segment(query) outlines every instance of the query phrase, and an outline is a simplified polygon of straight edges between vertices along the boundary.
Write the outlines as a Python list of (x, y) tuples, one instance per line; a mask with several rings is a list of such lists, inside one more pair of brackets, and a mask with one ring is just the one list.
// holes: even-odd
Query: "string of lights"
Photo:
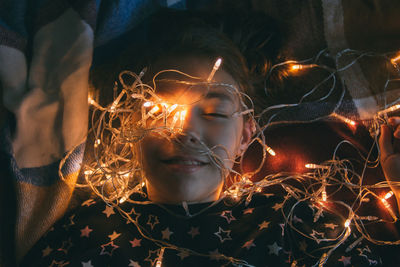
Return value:
[[(283, 110), (299, 105), (320, 86), (330, 81), (330, 85), (326, 94), (318, 100), (324, 101), (336, 88), (336, 74), (347, 69), (365, 56), (385, 58), (395, 70), (399, 69), (400, 55), (390, 57), (393, 53), (379, 54), (345, 50), (336, 55), (336, 62), (345, 55), (352, 55), (357, 57), (346, 65), (336, 69), (319, 64), (318, 61), (324, 50), (315, 57), (304, 61), (289, 60), (272, 66), (270, 72), (283, 67), (289, 73), (306, 72), (314, 68), (321, 68), (328, 72), (324, 80), (313, 87), (295, 104), (282, 104), (266, 108), (256, 120), (249, 98), (233, 85), (211, 82), (222, 61), (218, 59), (206, 81), (197, 78), (176, 70), (163, 70), (154, 76), (152, 86), (141, 82), (145, 69), (138, 75), (129, 71), (122, 72), (119, 76), (120, 89), (116, 83), (115, 89), (116, 96), (111, 104), (103, 107), (90, 95), (88, 100), (93, 110), (92, 123), (92, 131), (95, 140), (93, 145), (95, 160), (84, 167), (85, 183), (77, 184), (78, 187), (89, 187), (108, 204), (118, 209), (120, 213), (134, 224), (143, 237), (152, 241), (160, 246), (156, 263), (157, 267), (161, 267), (164, 251), (169, 249), (205, 257), (211, 257), (186, 248), (178, 247), (162, 240), (156, 240), (144, 232), (142, 226), (118, 205), (127, 202), (143, 205), (152, 204), (152, 201), (137, 201), (131, 197), (134, 193), (146, 196), (146, 181), (140, 160), (140, 143), (146, 135), (156, 134), (171, 141), (177, 134), (186, 134), (182, 131), (189, 104), (170, 103), (157, 94), (157, 85), (161, 83), (173, 83), (185, 87), (187, 91), (196, 90), (201, 92), (198, 99), (193, 100), (193, 104), (201, 100), (213, 86), (221, 87), (240, 99), (240, 109), (230, 116), (247, 115), (255, 124), (255, 133), (251, 144), (256, 143), (262, 147), (260, 164), (250, 171), (243, 172), (243, 154), (237, 159), (230, 159), (241, 167), (241, 172), (226, 167), (223, 160), (215, 153), (216, 147), (208, 147), (202, 142), (203, 149), (195, 152), (205, 155), (220, 169), (222, 178), (229, 174), (221, 199), (239, 200), (246, 197), (246, 204), (250, 202), (253, 195), (273, 186), (282, 187), (286, 199), (281, 208), (287, 225), (307, 238), (314, 238), (317, 242), (326, 241), (334, 241), (335, 245), (329, 248), (319, 259), (319, 264), (323, 265), (335, 249), (344, 243), (354, 229), (360, 233), (360, 238), (346, 249), (350, 250), (364, 239), (379, 245), (400, 245), (400, 240), (378, 240), (370, 234), (366, 225), (397, 222), (398, 218), (397, 212), (393, 206), (393, 191), (386, 180), (373, 184), (364, 183), (365, 167), (378, 167), (379, 159), (370, 159), (371, 153), (365, 155), (358, 151), (364, 163), (364, 169), (361, 174), (357, 174), (349, 160), (337, 158), (336, 154), (343, 142), (337, 145), (332, 158), (325, 162), (309, 162), (305, 164), (306, 173), (280, 173), (268, 175), (257, 181), (252, 180), (255, 174), (259, 173), (267, 157), (279, 157), (278, 153), (269, 146), (264, 134), (265, 130), (275, 123), (274, 116)], [(314, 221), (318, 220), (325, 210), (333, 211), (343, 222), (342, 229), (335, 238), (327, 240), (323, 238), (311, 237), (297, 229), (293, 221), (293, 211), (300, 202), (309, 201), (317, 211), (314, 216)], [(387, 117), (400, 110), (400, 104), (394, 103), (388, 107), (385, 101), (385, 106), (372, 117), (373, 123), (369, 126), (376, 145), (380, 125), (387, 122)], [(317, 119), (330, 119), (343, 122), (352, 129), (364, 121), (338, 114), (336, 109), (327, 117), (322, 117)], [(363, 205), (376, 201), (391, 219), (383, 218), (380, 211), (370, 215), (366, 215), (359, 213)], [(337, 194), (345, 189), (352, 194), (351, 202), (337, 200)], [(164, 72), (173, 72), (183, 78), (175, 80), (157, 79)], [(221, 254), (217, 256), (237, 265), (252, 266), (243, 261)], [(266, 124), (260, 126), (261, 116), (273, 112)], [(288, 213), (284, 208), (287, 199), (295, 200), (295, 204), (291, 206)], [(398, 79), (388, 76), (385, 86), (386, 91), (387, 84)], [(333, 209), (339, 206), (346, 210), (347, 214), (343, 215), (342, 209)], [(392, 182), (390, 186), (400, 186), (400, 182)], [(386, 193), (382, 194), (375, 193), (377, 189)]]

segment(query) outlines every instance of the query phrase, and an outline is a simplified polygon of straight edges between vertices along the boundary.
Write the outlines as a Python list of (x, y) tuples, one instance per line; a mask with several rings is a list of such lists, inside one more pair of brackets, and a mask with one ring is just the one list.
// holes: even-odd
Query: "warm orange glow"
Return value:
[(324, 202), (327, 201), (327, 193), (324, 189), (322, 192), (322, 199)]
[(220, 67), (222, 62), (222, 58), (218, 58), (215, 63), (212, 70), (207, 79), (208, 82), (210, 82), (214, 76), (216, 72), (219, 68)]
[(273, 156), (276, 156), (276, 154), (274, 150), (270, 147), (266, 145), (265, 144), (265, 148), (268, 153)]
[(186, 112), (186, 110), (182, 110), (180, 115), (181, 127), (182, 128), (183, 128), (183, 124), (186, 117), (187, 110)]
[(160, 107), (157, 105), (153, 107), (149, 112), (149, 114), (151, 114), (152, 115), (160, 110)]
[(294, 64), (290, 65), (290, 70), (294, 72), (297, 71), (305, 69), (308, 69), (313, 68), (319, 66), (316, 64)]
[(394, 192), (393, 194), (393, 191), (389, 191), (384, 197), (385, 201), (386, 200), (393, 196)]
[(395, 104), (397, 105), (394, 105), (384, 110), (378, 112), (378, 115), (381, 115), (396, 111), (400, 109), (400, 104)]
[(100, 139), (96, 139), (95, 144), (94, 142), (94, 147), (98, 147), (99, 146), (101, 142)]
[(319, 169), (317, 168), (322, 169), (327, 169), (330, 167), (321, 165), (309, 163), (304, 165), (306, 166), (305, 167), (309, 169)]
[(146, 102), (142, 105), (145, 107), (149, 107), (153, 105), (153, 103), (148, 101), (149, 102)]
[(178, 112), (180, 111), (176, 112), (173, 118), (172, 122), (170, 126), (170, 128), (174, 128), (176, 123), (178, 120), (180, 116), (180, 112)]
[(394, 65), (397, 65), (397, 62), (400, 61), (400, 54), (394, 58), (391, 59), (391, 63)]
[(93, 105), (95, 101), (89, 96), (88, 99), (88, 103), (91, 105)]
[(356, 122), (350, 119), (340, 115), (336, 113), (333, 113), (330, 115), (344, 122), (350, 126), (356, 126)]

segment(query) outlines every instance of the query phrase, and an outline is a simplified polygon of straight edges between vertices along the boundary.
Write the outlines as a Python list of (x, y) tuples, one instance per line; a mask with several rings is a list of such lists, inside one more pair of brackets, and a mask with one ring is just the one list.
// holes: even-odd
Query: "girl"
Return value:
[[(112, 103), (104, 108), (93, 99), (89, 101), (101, 111), (93, 121), (95, 160), (85, 168), (86, 180), (94, 191), (108, 203), (92, 197), (83, 202), (79, 208), (68, 214), (51, 228), (23, 259), (22, 266), (246, 266), (309, 266), (318, 264), (366, 266), (381, 264), (381, 259), (370, 251), (367, 245), (350, 226), (351, 213), (341, 216), (329, 209), (319, 206), (300, 192), (283, 186), (285, 194), (273, 182), (260, 193), (257, 186), (248, 179), (252, 173), (238, 173), (233, 166), (247, 149), (257, 131), (252, 115), (253, 108), (245, 95), (254, 95), (244, 58), (233, 44), (216, 30), (204, 25), (184, 25), (179, 29), (169, 23), (169, 30), (155, 35), (156, 39), (140, 61), (148, 69), (136, 75), (128, 72), (121, 74), (121, 90), (117, 90)], [(399, 136), (399, 118), (393, 118), (391, 122), (396, 129), (394, 135), (388, 127), (383, 126), (380, 141), (382, 162), (388, 181), (395, 182), (399, 175), (400, 157), (390, 140)], [(391, 182), (393, 192), (398, 195), (396, 184)], [(229, 177), (234, 181), (232, 187), (228, 181)], [(63, 164), (68, 164), (68, 154)], [(277, 181), (286, 181), (281, 177)], [(350, 219), (344, 222), (342, 217)]]

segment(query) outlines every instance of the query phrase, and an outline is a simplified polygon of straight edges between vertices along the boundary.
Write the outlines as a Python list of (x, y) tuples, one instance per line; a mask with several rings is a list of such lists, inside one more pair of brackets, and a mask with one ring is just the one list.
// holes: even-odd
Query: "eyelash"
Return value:
[(206, 113), (202, 115), (210, 117), (224, 118), (228, 118), (228, 115), (223, 114), (219, 113)]

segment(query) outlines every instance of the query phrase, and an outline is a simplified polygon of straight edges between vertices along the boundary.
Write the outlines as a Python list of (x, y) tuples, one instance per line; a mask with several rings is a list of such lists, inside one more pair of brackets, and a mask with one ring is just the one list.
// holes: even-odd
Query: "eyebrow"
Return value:
[(234, 103), (234, 99), (230, 96), (226, 94), (218, 92), (209, 92), (205, 97), (206, 99), (217, 98), (221, 99), (222, 100), (227, 100), (233, 103)]

